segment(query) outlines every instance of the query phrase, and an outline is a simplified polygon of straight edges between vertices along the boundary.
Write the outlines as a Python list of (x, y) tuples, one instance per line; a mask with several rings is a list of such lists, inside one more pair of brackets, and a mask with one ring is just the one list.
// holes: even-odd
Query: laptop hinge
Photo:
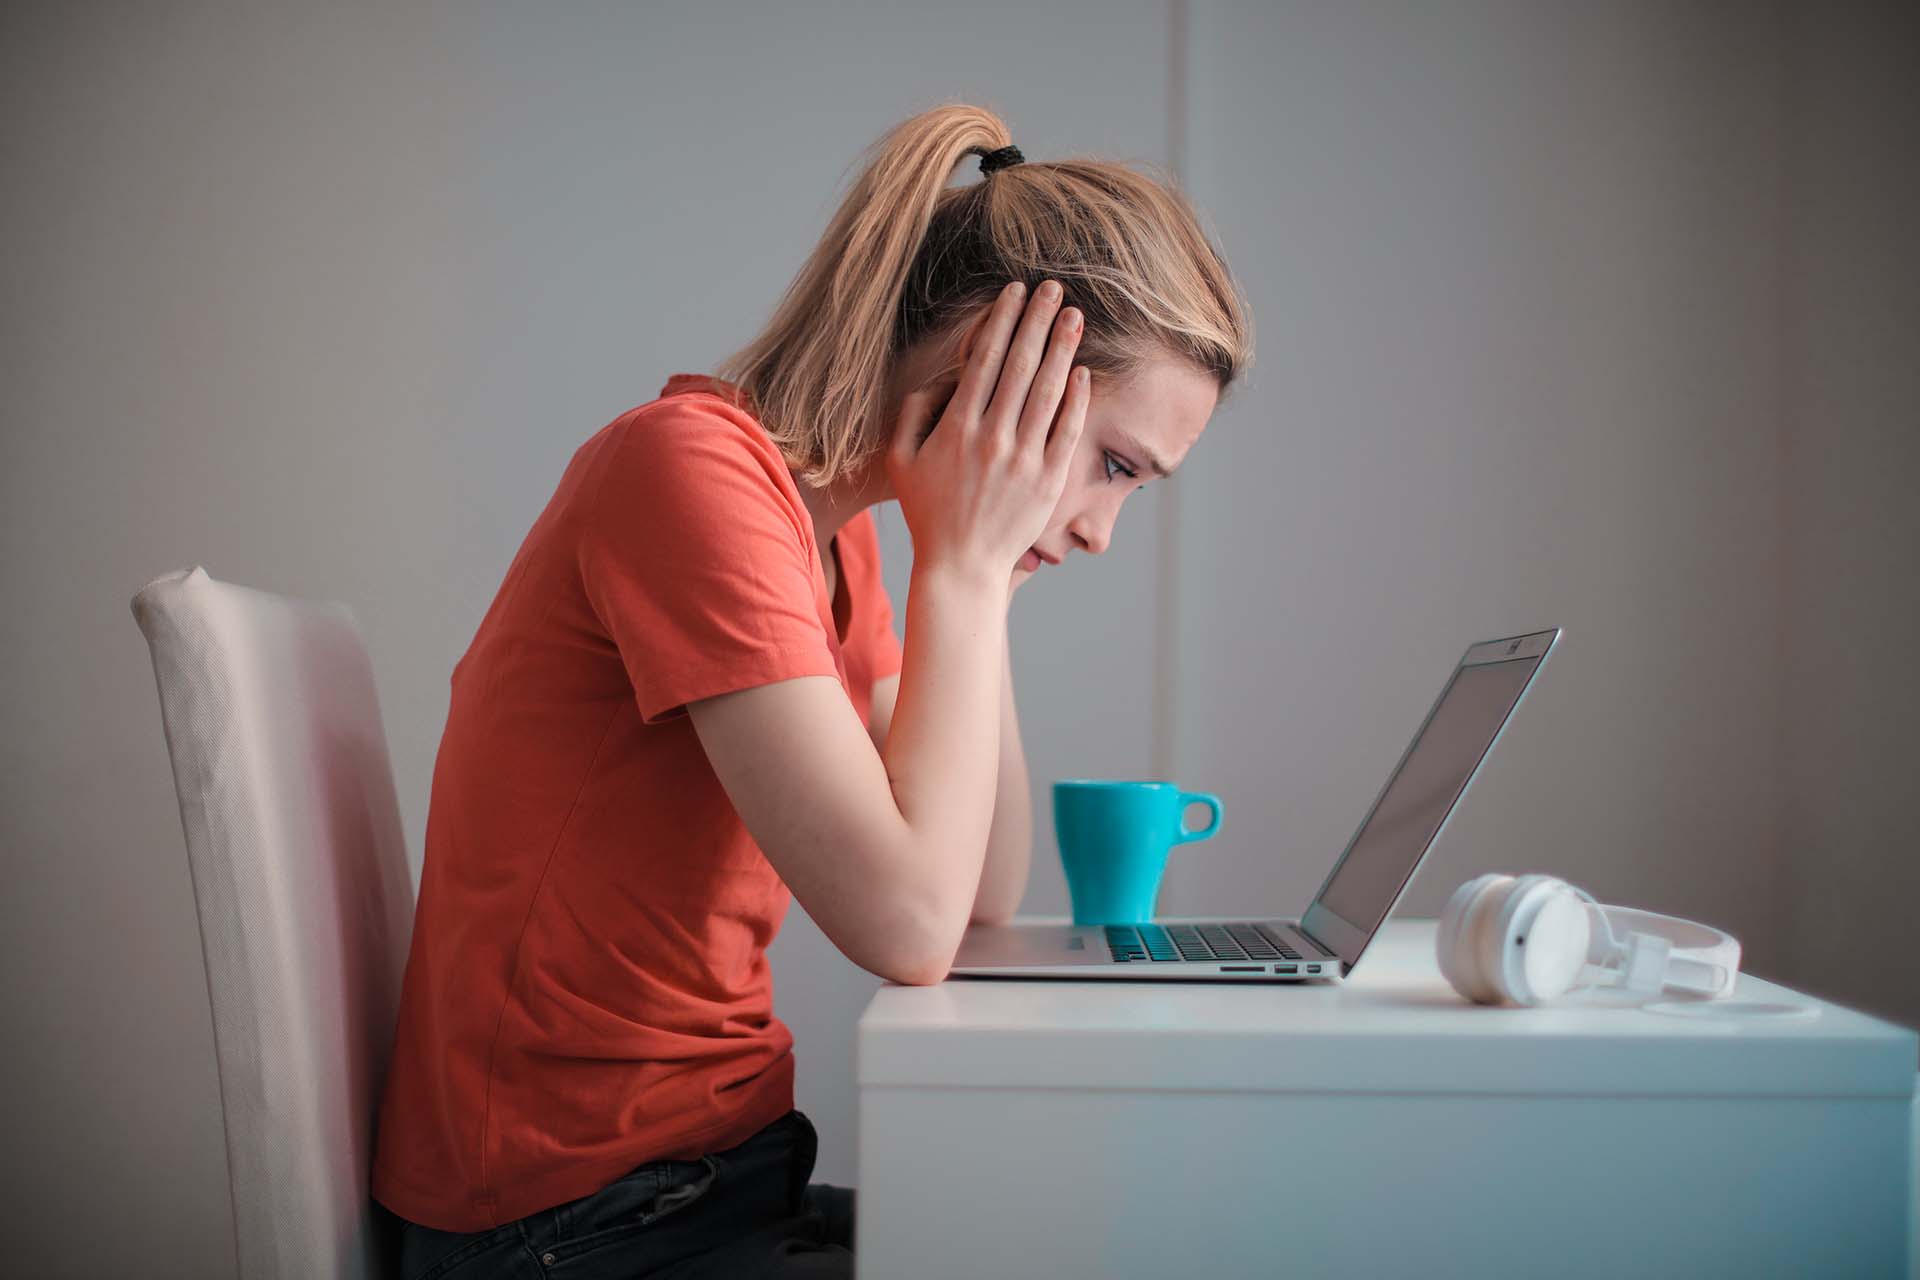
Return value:
[(1338, 960), (1339, 956), (1321, 940), (1308, 931), (1303, 923), (1295, 926), (1297, 932), (1323, 953), (1323, 958)]

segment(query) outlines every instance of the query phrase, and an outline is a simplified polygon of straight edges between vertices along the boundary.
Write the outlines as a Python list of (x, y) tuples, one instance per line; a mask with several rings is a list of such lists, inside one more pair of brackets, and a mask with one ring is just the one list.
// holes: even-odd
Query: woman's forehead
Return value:
[(1089, 427), (1132, 437), (1144, 451), (1163, 463), (1169, 471), (1178, 466), (1206, 426), (1218, 401), (1218, 385), (1211, 376), (1183, 361), (1168, 357), (1148, 362), (1124, 379), (1096, 385), (1089, 407)]

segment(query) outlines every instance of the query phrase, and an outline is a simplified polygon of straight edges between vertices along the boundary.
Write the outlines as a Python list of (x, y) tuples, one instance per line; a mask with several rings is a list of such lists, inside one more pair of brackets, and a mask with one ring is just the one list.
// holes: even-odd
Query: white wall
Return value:
[[(1046, 5), (709, 5), (678, 12), (453, 5), (344, 13), (234, 5), (101, 8), (15, 4), (0, 12), (5, 271), (0, 340), (0, 635), (9, 661), (0, 688), (0, 951), (10, 1049), (0, 1060), (0, 1188), (15, 1211), (12, 1248), (42, 1275), (227, 1275), (231, 1268), (211, 1038), (193, 909), (150, 668), (126, 601), (151, 576), (200, 561), (222, 579), (352, 603), (368, 636), (416, 863), (450, 671), (574, 446), (679, 370), (703, 370), (754, 332), (825, 223), (860, 147), (904, 114), (951, 96), (1000, 108), (1030, 159), (1087, 152), (1183, 164), (1256, 308), (1260, 363), (1175, 481), (1133, 498), (1109, 555), (1043, 574), (1014, 605), (1015, 664), (1040, 836), (1027, 911), (1064, 910), (1046, 791), (1058, 775), (1173, 776), (1225, 794), (1225, 833), (1177, 855), (1163, 907), (1302, 906), (1467, 641), (1551, 622), (1568, 638), (1405, 905), (1430, 914), (1459, 879), (1485, 868), (1553, 869), (1607, 895), (1728, 923), (1768, 977), (1828, 981), (1833, 918), (1802, 907), (1795, 888), (1834, 865), (1856, 899), (1913, 847), (1893, 800), (1912, 769), (1912, 689), (1849, 667), (1842, 708), (1801, 692), (1827, 652), (1793, 610), (1909, 624), (1913, 381), (1912, 288), (1896, 301), (1880, 282), (1913, 271), (1911, 133), (1892, 124), (1896, 29), (1735, 5), (1233, 5)], [(852, 1024), (873, 986), (796, 912), (774, 950), (779, 1007), (798, 1037), (800, 1102), (822, 1129), (821, 1180), (853, 1181)], [(1920, 1020), (1910, 968), (1852, 990)], [(903, 602), (908, 550), (897, 511), (880, 515), (890, 583)], [(1891, 958), (1905, 918), (1890, 904), (1867, 917), (1872, 946)], [(1880, 198), (1885, 169), (1906, 163), (1907, 184)], [(1912, 646), (1868, 647), (1881, 671)]]
[(1215, 420), (1181, 484), (1177, 749), (1182, 775), (1228, 793), (1228, 825), (1214, 843), (1180, 852), (1179, 905), (1272, 900), (1303, 909), (1469, 643), (1556, 624), (1562, 644), (1400, 907), (1403, 914), (1437, 915), (1454, 886), (1482, 870), (1550, 871), (1601, 897), (1715, 920), (1740, 933), (1761, 971), (1780, 971), (1774, 904), (1781, 408), (1777, 391), (1779, 41), (1771, 15), (1742, 6), (1640, 4), (1294, 5), (1197, 5), (1191, 38), (1191, 178), (1252, 294), (1260, 345), (1253, 387)]
[(1913, 954), (1915, 904), (1920, 902), (1920, 813), (1913, 796), (1920, 769), (1920, 679), (1913, 668), (1920, 629), (1920, 500), (1920, 182), (1920, 6), (1852, 4), (1795, 9), (1789, 26), (1788, 245), (1784, 300), (1790, 428), (1785, 443), (1787, 520), (1786, 707), (1781, 837), (1786, 854), (1781, 899), (1790, 969), (1807, 988), (1912, 1025), (1920, 1025), (1920, 966)]

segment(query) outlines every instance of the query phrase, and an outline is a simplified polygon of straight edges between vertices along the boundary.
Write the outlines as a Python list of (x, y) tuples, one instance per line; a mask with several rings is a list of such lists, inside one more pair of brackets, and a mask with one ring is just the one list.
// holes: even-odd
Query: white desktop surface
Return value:
[[(1919, 1041), (1914, 1032), (1744, 974), (1726, 1005), (1795, 1007), (1807, 1016), (1728, 1017), (1704, 1001), (1675, 1016), (1638, 1009), (1648, 997), (1593, 991), (1538, 1009), (1470, 1006), (1451, 991), (1433, 960), (1434, 920), (1391, 920), (1345, 983), (1284, 985), (954, 978), (935, 986), (881, 988), (859, 1023), (861, 1173), (858, 1258), (862, 1275), (1148, 1275), (1204, 1261), (1211, 1274), (1500, 1274), (1571, 1231), (1595, 1245), (1638, 1230), (1645, 1250), (1694, 1274), (1903, 1274), (1912, 1191), (1911, 1128)], [(1568, 1256), (1549, 1253), (1555, 1274), (1615, 1274), (1626, 1258), (1607, 1249)]]

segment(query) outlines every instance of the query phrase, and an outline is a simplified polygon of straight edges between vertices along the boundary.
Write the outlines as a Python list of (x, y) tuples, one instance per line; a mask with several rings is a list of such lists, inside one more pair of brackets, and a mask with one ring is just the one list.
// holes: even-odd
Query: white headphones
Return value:
[[(1460, 886), (1448, 901), (1437, 934), (1437, 958), (1442, 973), (1459, 994), (1477, 1003), (1532, 1005), (1553, 999), (1578, 986), (1618, 986), (1649, 994), (1667, 987), (1716, 999), (1733, 993), (1742, 949), (1734, 937), (1703, 924), (1639, 910), (1598, 904), (1587, 892), (1549, 875), (1515, 875), (1485, 874)], [(1617, 924), (1625, 937), (1614, 936)]]

